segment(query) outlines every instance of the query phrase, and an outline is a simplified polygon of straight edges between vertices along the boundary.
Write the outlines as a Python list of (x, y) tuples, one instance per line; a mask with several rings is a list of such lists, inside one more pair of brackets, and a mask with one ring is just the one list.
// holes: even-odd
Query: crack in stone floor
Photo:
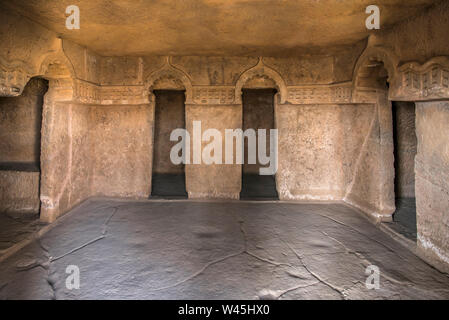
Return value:
[[(0, 298), (5, 299), (409, 299), (449, 299), (449, 277), (431, 267), (369, 222), (355, 210), (343, 204), (300, 204), (232, 202), (154, 201), (134, 202), (109, 199), (96, 199), (87, 202), (74, 209), (58, 224), (34, 242), (0, 263)], [(365, 268), (375, 264), (380, 270), (381, 286), (379, 290), (367, 290)], [(80, 268), (81, 288), (70, 290), (65, 287), (67, 265), (76, 265)]]

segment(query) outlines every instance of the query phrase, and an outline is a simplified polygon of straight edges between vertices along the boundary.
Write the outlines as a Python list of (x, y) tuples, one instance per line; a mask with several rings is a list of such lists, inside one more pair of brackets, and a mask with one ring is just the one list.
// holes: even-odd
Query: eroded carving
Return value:
[(259, 58), (258, 64), (252, 68), (249, 69), (242, 74), (238, 80), (235, 87), (235, 98), (234, 103), (238, 104), (242, 102), (242, 89), (248, 82), (252, 82), (256, 78), (270, 79), (276, 84), (276, 88), (280, 96), (280, 102), (282, 105), (286, 101), (288, 93), (287, 88), (283, 79), (276, 71), (264, 65), (262, 58)]
[(390, 96), (397, 100), (406, 100), (417, 101), (449, 98), (449, 57), (436, 57), (421, 65), (415, 62), (405, 64), (399, 67), (400, 87), (392, 88)]
[(17, 96), (21, 95), (25, 86), (30, 78), (28, 74), (21, 70), (8, 71), (3, 69), (0, 72), (0, 96), (5, 96), (10, 97)]
[(205, 86), (203, 87), (194, 87), (193, 96), (193, 102), (197, 104), (232, 104), (234, 101), (234, 86)]
[(292, 87), (288, 87), (288, 93), (287, 102), (293, 104), (312, 104), (345, 103), (350, 103), (352, 95), (352, 87), (351, 83), (347, 83), (342, 85), (311, 86)]
[(173, 89), (174, 85), (176, 89), (184, 89), (186, 97), (186, 104), (193, 102), (193, 91), (191, 81), (189, 77), (183, 72), (175, 67), (171, 64), (170, 57), (167, 57), (165, 65), (160, 69), (154, 72), (146, 79), (144, 87), (149, 94), (155, 89)]

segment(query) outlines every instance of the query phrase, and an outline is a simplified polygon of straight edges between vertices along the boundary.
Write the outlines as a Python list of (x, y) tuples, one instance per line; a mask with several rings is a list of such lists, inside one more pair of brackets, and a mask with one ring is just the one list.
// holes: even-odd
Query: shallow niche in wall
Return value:
[(40, 191), (40, 166), (42, 115), (44, 96), (48, 89), (48, 80), (36, 77), (30, 79), (20, 96), (14, 97), (0, 97), (0, 172), (3, 177), (0, 181), (1, 198), (0, 211), (16, 214), (38, 214), (40, 207), (39, 195)]

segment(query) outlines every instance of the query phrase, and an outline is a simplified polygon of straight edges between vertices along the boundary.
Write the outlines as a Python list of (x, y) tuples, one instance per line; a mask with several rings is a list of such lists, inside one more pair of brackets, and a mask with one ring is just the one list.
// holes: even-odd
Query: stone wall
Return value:
[(111, 106), (91, 106), (88, 119), (90, 129), (91, 155), (89, 159), (92, 163), (92, 195), (138, 198), (148, 198), (151, 191), (151, 184), (153, 149), (154, 109), (153, 105), (113, 105)]
[[(191, 164), (186, 166), (185, 170), (186, 178), (186, 189), (190, 198), (215, 198), (238, 199), (241, 189), (241, 180), (242, 170), (241, 165), (235, 164), (225, 164), (225, 129), (231, 129), (242, 128), (242, 109), (241, 105), (230, 105), (226, 106), (220, 105), (209, 105), (205, 106), (191, 105), (186, 105), (186, 128), (191, 135), (193, 135), (193, 121), (201, 121), (201, 131), (203, 132), (209, 129), (216, 129), (221, 133), (222, 155), (221, 164), (212, 164), (208, 165), (203, 163), (199, 164), (194, 164), (193, 151), (194, 153), (194, 139), (191, 137)], [(204, 147), (211, 141), (201, 141), (200, 149), (205, 152)]]
[(276, 125), (279, 131), (279, 165), (277, 177), (278, 192), (282, 200), (342, 200), (358, 169), (360, 155), (366, 147), (365, 141), (371, 132), (370, 127), (374, 117), (374, 105), (277, 105), (276, 110)]
[(415, 164), (416, 180), (416, 195), (418, 240), (417, 244), (421, 255), (431, 263), (440, 267), (447, 272), (449, 268), (449, 172), (449, 101), (416, 103), (416, 127), (418, 142), (418, 151)]
[(39, 184), (40, 176), (39, 172), (10, 170), (0, 170), (0, 212), (3, 212), (15, 214), (35, 214), (39, 212), (40, 203), (39, 198)]
[(44, 104), (41, 166), (42, 174), (41, 193), (40, 197), (42, 202), (41, 219), (45, 221), (53, 221), (60, 215), (87, 198), (91, 195), (91, 169), (92, 171), (89, 128), (88, 122), (89, 118), (89, 107), (84, 105), (70, 102), (51, 102), (48, 96), (48, 101)]

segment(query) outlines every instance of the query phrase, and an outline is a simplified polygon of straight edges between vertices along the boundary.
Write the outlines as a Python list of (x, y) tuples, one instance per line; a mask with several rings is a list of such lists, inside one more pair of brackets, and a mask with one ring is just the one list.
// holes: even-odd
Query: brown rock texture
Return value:
[(448, 271), (449, 259), (449, 226), (449, 146), (449, 101), (416, 103), (416, 125), (418, 141), (418, 150), (415, 167), (416, 173), (416, 202), (417, 208), (418, 248), (423, 256), (433, 263)]

